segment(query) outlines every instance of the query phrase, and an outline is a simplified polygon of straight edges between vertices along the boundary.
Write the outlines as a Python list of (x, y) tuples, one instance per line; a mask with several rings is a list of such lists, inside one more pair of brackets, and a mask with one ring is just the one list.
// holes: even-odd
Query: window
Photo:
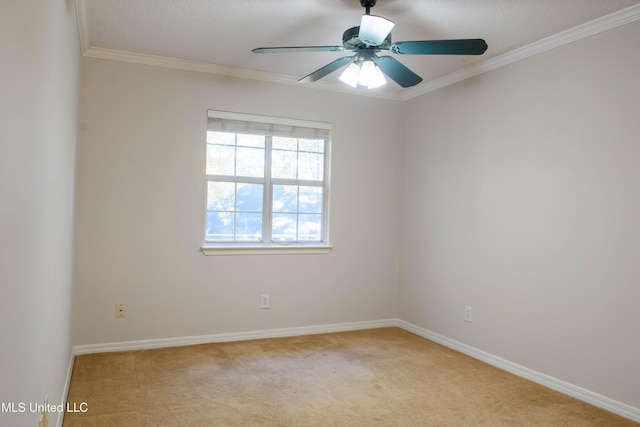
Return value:
[(245, 253), (256, 253), (255, 249), (260, 248), (298, 253), (298, 249), (328, 248), (328, 191), (330, 128), (328, 124), (214, 111), (209, 111), (206, 144), (207, 207), (204, 254), (217, 254), (221, 248), (232, 253), (239, 253), (238, 249), (250, 249)]

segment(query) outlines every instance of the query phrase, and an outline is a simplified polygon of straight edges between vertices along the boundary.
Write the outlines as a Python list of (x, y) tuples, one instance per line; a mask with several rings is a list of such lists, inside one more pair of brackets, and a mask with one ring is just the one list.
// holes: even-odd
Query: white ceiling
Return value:
[[(266, 46), (341, 45), (343, 31), (358, 24), (364, 11), (358, 0), (77, 0), (78, 16), (82, 47), (85, 55), (182, 68), (293, 84), (300, 78), (341, 56), (348, 56), (351, 52), (336, 52), (253, 54), (251, 49)], [(435, 85), (443, 85), (449, 80), (462, 78), (496, 66), (510, 56), (516, 59), (614, 26), (640, 18), (640, 0), (379, 0), (371, 12), (395, 21), (396, 25), (392, 31), (393, 41), (469, 38), (484, 38), (489, 48), (482, 56), (397, 55), (397, 59), (421, 76), (425, 80), (415, 88), (403, 89), (391, 81), (383, 88), (374, 90), (378, 96), (406, 98), (407, 92), (417, 93)], [(339, 71), (309, 86), (332, 90), (352, 90), (337, 80)], [(356, 89), (365, 93), (369, 89)]]

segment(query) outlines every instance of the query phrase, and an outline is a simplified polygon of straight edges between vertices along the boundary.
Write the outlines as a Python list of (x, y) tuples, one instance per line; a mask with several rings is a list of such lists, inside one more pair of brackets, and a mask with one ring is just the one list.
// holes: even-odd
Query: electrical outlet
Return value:
[(269, 294), (261, 294), (261, 299), (260, 308), (263, 309), (269, 309), (270, 307), (270, 301)]
[(472, 321), (472, 307), (470, 306), (465, 306), (464, 309), (464, 321), (467, 322), (471, 323)]
[(116, 318), (125, 318), (126, 316), (126, 304), (120, 303), (118, 304), (116, 304)]

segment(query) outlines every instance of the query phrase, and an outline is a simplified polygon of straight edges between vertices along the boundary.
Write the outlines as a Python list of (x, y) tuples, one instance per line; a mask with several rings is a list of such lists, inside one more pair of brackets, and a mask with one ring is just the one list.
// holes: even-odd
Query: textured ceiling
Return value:
[[(269, 75), (290, 76), (292, 80), (302, 77), (340, 56), (347, 56), (350, 52), (283, 53), (258, 55), (250, 52), (252, 48), (266, 46), (325, 45), (340, 45), (343, 31), (358, 24), (364, 10), (357, 0), (79, 0), (81, 4), (80, 24), (84, 49), (124, 51), (220, 65), (231, 69), (252, 70)], [(395, 56), (424, 79), (422, 85), (460, 69), (486, 61), (561, 32), (640, 3), (640, 0), (379, 0), (372, 13), (395, 21), (396, 25), (392, 31), (393, 41), (468, 38), (484, 38), (490, 46), (483, 56)], [(341, 72), (336, 72), (321, 81), (325, 85), (340, 85), (337, 78)], [(391, 81), (382, 91), (399, 94), (403, 89)]]

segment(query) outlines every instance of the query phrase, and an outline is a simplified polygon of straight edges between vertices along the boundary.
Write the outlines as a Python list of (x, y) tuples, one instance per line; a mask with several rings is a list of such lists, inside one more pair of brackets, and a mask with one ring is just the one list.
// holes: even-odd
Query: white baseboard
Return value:
[(634, 421), (640, 422), (640, 409), (611, 399), (580, 387), (547, 375), (522, 366), (499, 357), (435, 333), (402, 320), (398, 319), (397, 326), (415, 334), (467, 355), (501, 369), (559, 392)]
[(109, 352), (138, 350), (211, 343), (239, 341), (257, 339), (287, 337), (306, 335), (369, 329), (398, 326), (398, 320), (394, 318), (380, 320), (298, 327), (231, 333), (225, 333), (201, 336), (182, 337), (134, 341), (74, 346), (74, 355)]

